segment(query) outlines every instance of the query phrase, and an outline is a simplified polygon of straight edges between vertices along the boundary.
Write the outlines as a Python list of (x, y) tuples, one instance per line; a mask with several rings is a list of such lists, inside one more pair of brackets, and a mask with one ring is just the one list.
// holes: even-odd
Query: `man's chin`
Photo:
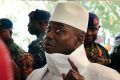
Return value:
[(53, 49), (46, 49), (46, 53), (51, 54), (58, 53), (58, 50), (57, 52)]
[(52, 54), (54, 52), (50, 49), (46, 48), (45, 50), (47, 53)]
[(92, 40), (85, 40), (86, 41), (84, 43), (88, 44), (92, 43)]
[(32, 30), (29, 30), (28, 28), (28, 32), (33, 35), (36, 33)]

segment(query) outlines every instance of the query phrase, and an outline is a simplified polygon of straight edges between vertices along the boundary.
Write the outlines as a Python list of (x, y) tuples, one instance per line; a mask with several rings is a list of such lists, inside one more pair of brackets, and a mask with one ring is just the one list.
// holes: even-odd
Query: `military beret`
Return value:
[(13, 25), (12, 21), (6, 18), (2, 18), (1, 20), (0, 18), (0, 27), (3, 28), (12, 29)]
[(42, 10), (36, 9), (36, 10), (29, 13), (29, 16), (30, 20), (36, 20), (45, 21), (49, 21), (51, 15), (50, 14), (50, 13), (44, 10)]
[(96, 15), (93, 13), (89, 13), (89, 17), (88, 26), (88, 28), (94, 27), (92, 26), (97, 25), (99, 24), (99, 20), (97, 16), (98, 15)]

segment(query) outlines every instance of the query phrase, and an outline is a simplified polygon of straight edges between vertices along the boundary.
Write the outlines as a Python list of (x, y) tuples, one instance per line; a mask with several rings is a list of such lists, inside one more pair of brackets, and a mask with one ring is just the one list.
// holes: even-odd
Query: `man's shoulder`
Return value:
[(99, 47), (100, 48), (105, 51), (108, 52), (106, 48), (101, 45), (102, 44), (97, 43), (97, 44)]
[(13, 53), (20, 53), (20, 54), (25, 51), (18, 45), (14, 42), (12, 42), (9, 44), (8, 45), (9, 50)]
[[(91, 75), (89, 76), (93, 76), (94, 79), (101, 80), (116, 80), (120, 79), (120, 74), (115, 70), (111, 68), (104, 66), (100, 64), (95, 63), (91, 63), (87, 68), (87, 73)], [(93, 75), (98, 75), (96, 76)]]
[(42, 41), (38, 39), (34, 40), (28, 45), (30, 46), (41, 45), (42, 43)]
[(39, 41), (36, 39), (34, 40), (29, 44), (34, 44)]
[(98, 46), (105, 49), (101, 44), (97, 43), (96, 43)]

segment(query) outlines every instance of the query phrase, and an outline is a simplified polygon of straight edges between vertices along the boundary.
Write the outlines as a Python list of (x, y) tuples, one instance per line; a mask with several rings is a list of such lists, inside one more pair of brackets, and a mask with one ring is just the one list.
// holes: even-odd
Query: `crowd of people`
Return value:
[[(3, 80), (119, 80), (120, 78), (120, 48), (120, 33), (116, 35), (115, 40), (115, 45), (111, 50), (109, 55), (108, 51), (103, 46), (98, 43), (94, 42), (97, 38), (98, 31), (100, 27), (99, 20), (98, 16), (95, 13), (89, 12), (84, 8), (82, 6), (71, 3), (58, 3), (52, 15), (47, 11), (43, 10), (36, 9), (35, 11), (31, 11), (28, 15), (29, 19), (28, 28), (29, 33), (32, 35), (36, 35), (37, 39), (31, 42), (28, 46), (28, 50), (27, 52), (25, 51), (15, 43), (12, 37), (12, 33), (13, 23), (10, 19), (6, 18), (1, 18), (0, 20), (0, 55), (4, 54), (3, 58), (4, 58), (2, 63), (2, 59), (1, 57), (0, 65), (6, 64), (6, 66), (11, 66), (7, 69), (4, 69), (6, 67), (2, 67), (3, 69), (0, 69), (0, 75), (1, 77), (2, 72), (1, 71), (8, 70), (9, 70), (9, 73), (6, 71), (7, 77)], [(4, 56), (8, 55), (6, 56), (10, 55), (7, 62), (4, 57)], [(8, 76), (9, 79), (7, 79)]]

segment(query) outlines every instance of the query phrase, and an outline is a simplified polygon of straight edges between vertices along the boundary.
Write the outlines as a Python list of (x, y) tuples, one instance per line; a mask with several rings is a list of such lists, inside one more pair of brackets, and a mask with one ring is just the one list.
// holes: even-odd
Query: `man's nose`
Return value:
[(88, 30), (87, 34), (90, 35), (92, 35), (92, 31)]
[(28, 27), (29, 27), (33, 24), (30, 23), (28, 23)]
[(46, 39), (50, 39), (49, 40), (54, 38), (54, 34), (53, 31), (51, 31), (47, 33), (46, 38)]

